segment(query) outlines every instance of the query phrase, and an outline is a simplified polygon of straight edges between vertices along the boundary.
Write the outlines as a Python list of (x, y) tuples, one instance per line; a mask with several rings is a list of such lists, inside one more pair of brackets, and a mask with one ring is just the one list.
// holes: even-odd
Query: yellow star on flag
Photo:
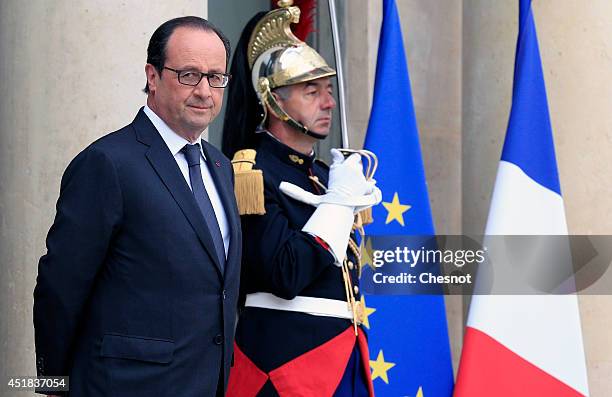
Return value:
[(385, 224), (388, 224), (394, 220), (395, 220), (403, 226), (405, 225), (403, 217), (403, 213), (409, 210), (412, 207), (409, 205), (404, 205), (400, 203), (398, 193), (395, 191), (392, 202), (384, 202), (382, 203), (385, 208), (388, 212)]
[(366, 238), (365, 241), (365, 245), (363, 240), (362, 239), (361, 246), (361, 262), (362, 266), (368, 265), (371, 269), (375, 271), (376, 269), (373, 264), (372, 261), (371, 255), (372, 249), (372, 243), (370, 238)]
[(365, 298), (362, 294), (360, 301), (363, 308), (365, 314), (363, 324), (366, 328), (370, 329), (369, 321), (368, 317), (373, 313), (377, 310), (376, 309), (367, 307), (365, 302)]
[(380, 350), (376, 360), (370, 360), (370, 366), (372, 369), (372, 381), (379, 377), (387, 384), (389, 384), (389, 380), (386, 372), (397, 364), (390, 362), (385, 362), (383, 352), (384, 351)]
[(424, 394), (422, 390), (422, 386), (420, 386), (415, 397), (424, 397)]

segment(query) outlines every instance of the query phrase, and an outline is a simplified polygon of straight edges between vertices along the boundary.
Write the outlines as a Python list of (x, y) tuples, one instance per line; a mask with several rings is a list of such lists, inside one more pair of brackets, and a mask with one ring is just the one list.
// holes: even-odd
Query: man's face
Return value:
[[(161, 74), (151, 65), (147, 63), (146, 72), (150, 91), (148, 101), (149, 106), (178, 134), (187, 138), (195, 138), (207, 127), (218, 114), (222, 105), (224, 88), (211, 88), (205, 76), (196, 87), (179, 83), (177, 73), (166, 69), (162, 70)], [(218, 72), (223, 74), (226, 70), (226, 55), (224, 45), (220, 39), (214, 32), (188, 27), (179, 27), (173, 32), (168, 41), (166, 49), (166, 60), (164, 66), (177, 70), (191, 70), (207, 73)]]
[(313, 132), (323, 135), (328, 135), (331, 127), (332, 111), (336, 105), (333, 95), (333, 88), (329, 77), (324, 77), (309, 82), (297, 84), (289, 87), (289, 95), (287, 99), (278, 98), (282, 107), (292, 118), (301, 123)]

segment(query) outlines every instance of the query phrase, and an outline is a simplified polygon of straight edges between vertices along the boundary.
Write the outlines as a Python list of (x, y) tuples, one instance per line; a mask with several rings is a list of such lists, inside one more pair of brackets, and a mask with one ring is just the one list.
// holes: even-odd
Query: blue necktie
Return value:
[(200, 145), (201, 144), (197, 143), (193, 145), (187, 144), (180, 150), (184, 154), (188, 164), (190, 181), (193, 194), (199, 207), (210, 232), (218, 259), (222, 270), (226, 260), (223, 240), (215, 213), (209, 197), (204, 186), (200, 165), (201, 152)]

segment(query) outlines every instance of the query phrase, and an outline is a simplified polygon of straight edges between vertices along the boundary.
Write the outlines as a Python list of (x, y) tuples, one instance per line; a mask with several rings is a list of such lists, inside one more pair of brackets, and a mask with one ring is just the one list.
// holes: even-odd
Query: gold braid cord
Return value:
[(357, 266), (360, 278), (361, 274), (361, 252), (355, 241), (351, 237), (349, 239), (348, 249), (354, 254), (357, 264), (354, 264), (346, 257), (342, 265), (342, 269), (347, 299), (347, 303), (353, 315), (353, 322), (355, 335), (358, 336), (358, 325), (361, 325), (364, 321), (364, 311), (361, 302), (356, 300), (355, 296), (358, 292), (357, 286), (353, 286), (350, 274), (350, 270)]

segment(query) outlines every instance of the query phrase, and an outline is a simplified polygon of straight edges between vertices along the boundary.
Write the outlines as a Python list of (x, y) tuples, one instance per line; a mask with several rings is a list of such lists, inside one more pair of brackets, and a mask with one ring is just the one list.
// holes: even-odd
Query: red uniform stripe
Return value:
[(369, 352), (367, 341), (364, 332), (360, 330), (358, 338), (358, 343), (361, 355), (362, 361), (362, 366), (367, 382), (368, 390), (370, 397), (374, 397), (374, 392), (373, 383), (371, 377), (370, 365)]
[(304, 354), (269, 373), (270, 379), (281, 397), (312, 397), (331, 396), (337, 388), (345, 369), (356, 340), (352, 326), (345, 331), (322, 345)]
[(325, 249), (331, 253), (331, 251), (330, 247), (324, 240), (317, 236), (313, 236), (316, 242)]
[(267, 381), (268, 375), (257, 367), (240, 349), (236, 343), (234, 343), (234, 366), (231, 368), (226, 397), (255, 397)]

